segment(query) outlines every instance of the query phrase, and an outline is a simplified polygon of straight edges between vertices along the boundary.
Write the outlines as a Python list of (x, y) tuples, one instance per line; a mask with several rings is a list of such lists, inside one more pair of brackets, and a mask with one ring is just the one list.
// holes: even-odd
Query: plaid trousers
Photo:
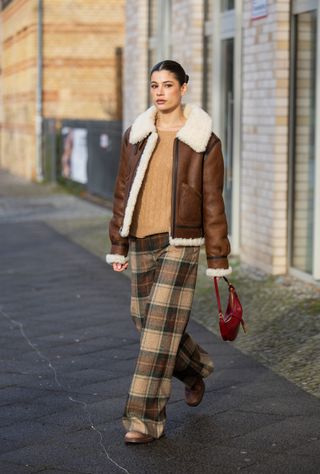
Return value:
[(158, 438), (163, 434), (166, 417), (166, 405), (170, 396), (173, 375), (190, 388), (198, 376), (207, 377), (213, 370), (213, 364), (208, 355), (191, 337), (185, 330), (190, 316), (197, 274), (200, 247), (188, 246), (175, 247), (169, 244), (169, 233), (163, 233), (141, 238), (129, 237), (132, 278), (131, 283), (131, 314), (136, 327), (140, 333), (140, 349), (122, 420), (127, 431), (137, 431)]

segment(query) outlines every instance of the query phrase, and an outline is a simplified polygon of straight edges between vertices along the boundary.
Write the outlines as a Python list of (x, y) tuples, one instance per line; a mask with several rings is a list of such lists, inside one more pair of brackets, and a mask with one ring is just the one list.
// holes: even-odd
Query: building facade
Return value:
[(214, 131), (222, 138), (225, 163), (225, 200), (233, 253), (240, 255), (242, 262), (272, 274), (284, 274), (288, 272), (311, 281), (320, 281), (320, 8), (318, 0), (142, 0), (128, 0), (126, 6), (126, 29), (124, 73), (124, 127), (128, 126), (137, 115), (150, 105), (148, 86), (148, 72), (153, 64), (167, 58), (179, 61), (190, 76), (189, 90), (185, 100), (199, 104), (212, 115)]
[(1, 132), (0, 166), (18, 175), (31, 179), (41, 179), (43, 175), (43, 126), (46, 120), (118, 121), (122, 120), (122, 92), (121, 88), (122, 58), (122, 50), (124, 42), (125, 0), (34, 0), (2, 0), (0, 23), (1, 39), (0, 46), (1, 72), (0, 76), (1, 90), (0, 94)]

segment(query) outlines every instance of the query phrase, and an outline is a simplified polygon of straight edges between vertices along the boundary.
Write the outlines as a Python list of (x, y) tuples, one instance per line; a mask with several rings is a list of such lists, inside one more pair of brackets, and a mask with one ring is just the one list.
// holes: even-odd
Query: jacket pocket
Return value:
[(181, 190), (178, 211), (179, 219), (181, 223), (187, 225), (191, 227), (200, 227), (202, 224), (202, 195), (197, 190), (190, 186), (186, 183), (181, 183)]

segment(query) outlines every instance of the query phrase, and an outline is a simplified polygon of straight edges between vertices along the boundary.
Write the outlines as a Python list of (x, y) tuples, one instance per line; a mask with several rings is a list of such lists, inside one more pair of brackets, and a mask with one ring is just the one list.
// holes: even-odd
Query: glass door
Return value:
[[(318, 65), (317, 52), (317, 44), (319, 32), (318, 23), (318, 12), (316, 8), (307, 10), (308, 2), (304, 2), (303, 8), (299, 6), (301, 2), (294, 2), (292, 24), (292, 76), (291, 99), (290, 156), (291, 173), (290, 186), (290, 227), (289, 231), (290, 243), (290, 267), (318, 279), (319, 257), (316, 243), (320, 236), (319, 221), (316, 215), (320, 213), (316, 195), (316, 187), (320, 185), (317, 176), (319, 172), (319, 163), (320, 157), (317, 158), (316, 147), (317, 87), (317, 69)], [(315, 2), (309, 2), (311, 8)]]

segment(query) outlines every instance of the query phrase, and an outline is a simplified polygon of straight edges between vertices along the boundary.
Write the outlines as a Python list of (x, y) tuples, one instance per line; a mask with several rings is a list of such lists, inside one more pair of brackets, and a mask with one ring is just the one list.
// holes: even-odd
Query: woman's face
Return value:
[(187, 85), (186, 83), (181, 86), (179, 82), (173, 73), (169, 71), (165, 70), (157, 71), (152, 73), (150, 83), (150, 87), (151, 97), (154, 104), (158, 110), (163, 111), (169, 111), (174, 109), (180, 105), (182, 96), (184, 95), (187, 89)]

